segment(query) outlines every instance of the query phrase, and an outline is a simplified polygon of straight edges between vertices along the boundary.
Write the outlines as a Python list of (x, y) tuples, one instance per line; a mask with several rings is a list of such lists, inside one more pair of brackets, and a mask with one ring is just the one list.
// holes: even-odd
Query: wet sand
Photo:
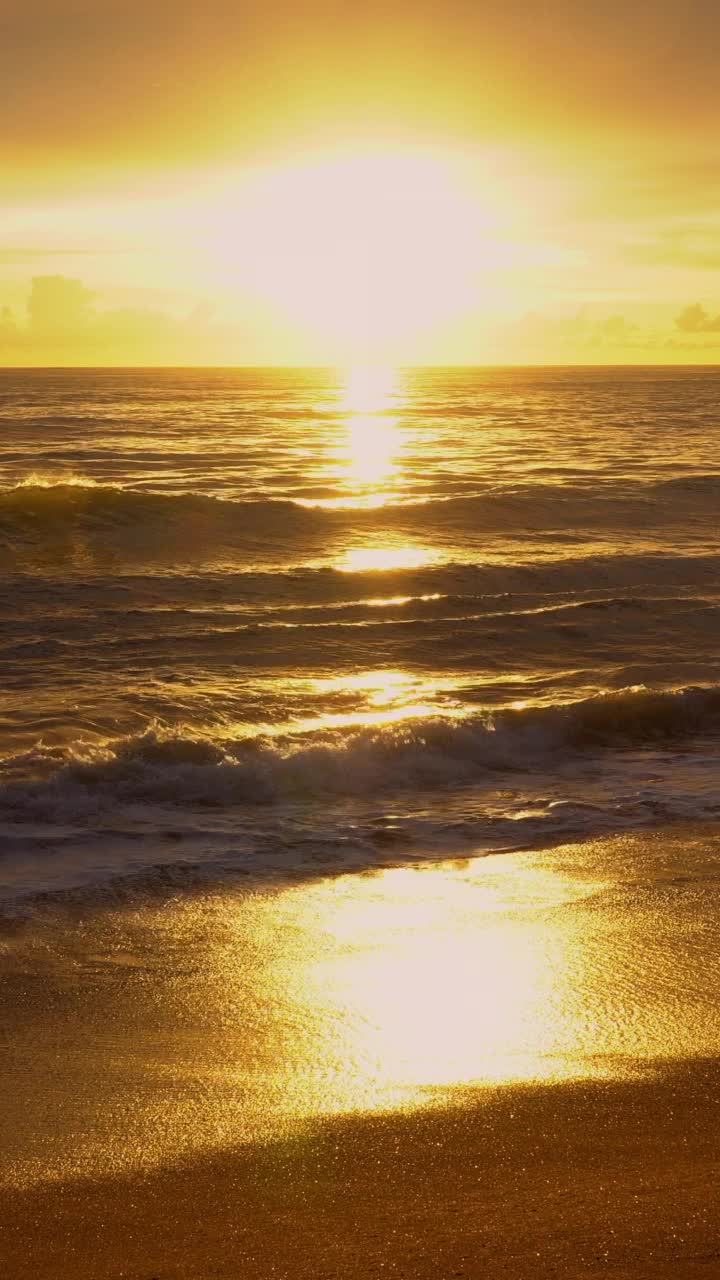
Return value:
[(510, 1088), (471, 1098), (451, 1110), (326, 1121), (301, 1138), (225, 1153), (141, 1176), (37, 1188), (3, 1197), (3, 1274), (13, 1280), (46, 1277), (69, 1280), (271, 1277), (317, 1280), (321, 1277), (539, 1277), (711, 1277), (720, 1276), (720, 1211), (717, 1200), (720, 1069), (715, 1061), (687, 1068), (667, 1067), (661, 1078), (643, 1083), (592, 1083)]
[(0, 1139), (5, 1152), (0, 1254), (6, 1280), (204, 1280), (208, 1278), (477, 1277), (720, 1277), (720, 1213), (716, 1191), (720, 1160), (720, 1015), (717, 998), (719, 938), (717, 837), (709, 832), (676, 831), (434, 868), (251, 891), (166, 890), (46, 904), (4, 928)]

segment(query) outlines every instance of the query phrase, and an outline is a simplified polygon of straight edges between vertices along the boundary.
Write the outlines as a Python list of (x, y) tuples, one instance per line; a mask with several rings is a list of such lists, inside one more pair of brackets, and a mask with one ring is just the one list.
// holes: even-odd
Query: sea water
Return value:
[(712, 821), (720, 812), (717, 776), (720, 717), (720, 553), (718, 549), (720, 369), (456, 369), (411, 370), (1, 370), (0, 386), (0, 882), (6, 911), (35, 894), (169, 879), (176, 886), (238, 877), (303, 877), (554, 843), (682, 820)]

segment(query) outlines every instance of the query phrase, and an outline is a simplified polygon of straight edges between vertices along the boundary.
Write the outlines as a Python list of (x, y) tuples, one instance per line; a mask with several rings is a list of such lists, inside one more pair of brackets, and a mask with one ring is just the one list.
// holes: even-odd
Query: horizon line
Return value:
[(353, 361), (316, 364), (286, 363), (234, 364), (198, 364), (176, 363), (143, 365), (123, 364), (4, 365), (0, 363), (0, 373), (13, 372), (98, 372), (103, 371), (132, 372), (168, 370), (209, 371), (306, 370), (343, 370), (355, 368), (383, 368), (419, 370), (473, 369), (477, 370), (514, 369), (606, 369), (692, 369), (705, 370), (720, 369), (720, 360), (712, 362), (640, 362), (634, 361), (612, 362), (554, 362), (550, 363), (500, 362), (469, 363), (465, 362), (443, 363), (413, 363), (386, 361)]

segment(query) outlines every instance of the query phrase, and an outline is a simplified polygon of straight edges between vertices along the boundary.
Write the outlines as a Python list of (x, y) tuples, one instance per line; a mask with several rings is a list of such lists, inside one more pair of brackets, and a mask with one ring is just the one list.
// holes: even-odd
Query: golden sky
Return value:
[(1, 0), (0, 71), (3, 122), (0, 137), (0, 359), (1, 363), (321, 363), (369, 360), (437, 363), (716, 362), (720, 357), (720, 10), (714, 0), (545, 0), (367, 0), (360, 6), (337, 0), (203, 0)]

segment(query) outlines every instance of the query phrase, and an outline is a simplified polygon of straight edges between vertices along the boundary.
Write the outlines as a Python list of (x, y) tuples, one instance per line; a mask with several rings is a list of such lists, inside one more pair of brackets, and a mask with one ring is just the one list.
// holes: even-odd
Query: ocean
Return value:
[(449, 369), (0, 370), (0, 895), (6, 912), (37, 896), (165, 882), (175, 886), (316, 876), (535, 847), (683, 821), (712, 822), (720, 813), (717, 776), (720, 723), (720, 552), (717, 546), (720, 370), (697, 368)]

